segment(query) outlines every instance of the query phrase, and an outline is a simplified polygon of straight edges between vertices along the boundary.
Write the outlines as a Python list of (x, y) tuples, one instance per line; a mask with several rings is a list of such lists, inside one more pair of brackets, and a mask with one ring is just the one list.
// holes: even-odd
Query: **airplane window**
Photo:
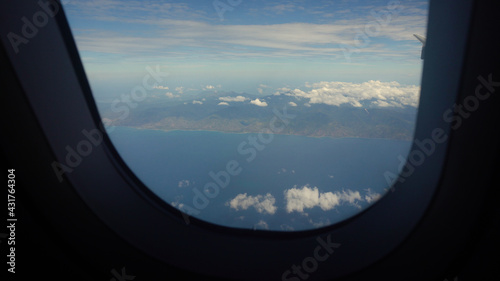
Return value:
[(140, 180), (160, 198), (189, 215), (214, 224), (238, 228), (280, 231), (295, 231), (313, 229), (337, 223), (361, 212), (388, 192), (404, 166), (412, 143), (420, 92), (420, 80), (424, 55), (428, 3), (424, 1), (259, 1), (226, 0), (204, 1), (69, 1), (64, 6), (97, 106), (110, 138), (123, 159)]

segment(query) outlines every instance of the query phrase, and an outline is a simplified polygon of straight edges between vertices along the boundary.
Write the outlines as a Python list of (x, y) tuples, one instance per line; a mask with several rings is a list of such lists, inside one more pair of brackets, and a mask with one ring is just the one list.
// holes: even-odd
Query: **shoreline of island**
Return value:
[[(261, 132), (228, 132), (215, 130), (197, 129), (166, 129), (150, 128), (146, 128), (130, 126), (125, 126), (109, 126), (112, 127), (118, 127), (129, 128), (139, 130), (146, 130), (166, 132), (207, 132), (211, 133), (232, 134), (258, 134)], [(307, 135), (291, 134), (277, 133), (271, 132), (275, 135), (286, 136), (292, 136), (312, 138), (320, 139), (323, 138), (339, 140), (342, 139), (353, 139), (382, 140), (403, 141), (407, 141), (409, 142), (414, 140), (412, 139), (405, 139), (385, 138), (363, 137), (349, 136), (351, 137), (344, 137), (322, 136), (313, 136)], [(271, 134), (269, 133), (263, 133), (266, 134)]]

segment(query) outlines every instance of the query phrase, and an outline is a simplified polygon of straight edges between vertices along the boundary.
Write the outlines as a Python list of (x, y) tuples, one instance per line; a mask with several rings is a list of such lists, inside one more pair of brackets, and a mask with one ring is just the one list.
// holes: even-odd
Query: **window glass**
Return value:
[(413, 137), (420, 92), (423, 46), (425, 39), (428, 3), (424, 1), (269, 1), (231, 0), (199, 1), (129, 1), (97, 0), (93, 1), (69, 1), (64, 5), (101, 117), (118, 152), (141, 181), (162, 199), (191, 216), (220, 225), (240, 228), (285, 231), (307, 230), (333, 224), (355, 215), (381, 198), (390, 188), (406, 159)]

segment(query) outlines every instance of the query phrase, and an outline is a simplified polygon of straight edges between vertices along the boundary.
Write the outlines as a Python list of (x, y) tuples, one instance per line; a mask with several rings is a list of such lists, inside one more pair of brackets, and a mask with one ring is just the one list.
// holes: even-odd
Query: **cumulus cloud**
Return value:
[(204, 90), (211, 90), (215, 89), (215, 86), (209, 85), (208, 85), (204, 87)]
[(224, 105), (228, 106), (230, 104), (226, 102), (221, 102), (217, 104), (220, 105)]
[(317, 228), (329, 225), (331, 224), (330, 220), (328, 218), (325, 220), (321, 220), (321, 219), (317, 222), (316, 222), (311, 219), (308, 220), (310, 224), (311, 224), (315, 227)]
[(169, 88), (169, 87), (157, 85), (156, 85), (152, 88), (157, 89), (161, 89), (168, 90)]
[(169, 98), (175, 98), (179, 97), (179, 95), (175, 95), (171, 92), (167, 92), (166, 94), (165, 92), (165, 96), (167, 96)]
[(318, 207), (325, 211), (330, 210), (343, 203), (347, 203), (354, 206), (359, 207), (358, 201), (362, 201), (363, 199), (358, 191), (355, 192), (350, 190), (339, 192), (329, 192), (321, 193), (316, 186), (312, 188), (307, 185), (300, 188), (295, 187), (284, 191), (286, 206), (286, 210), (289, 214), (294, 211), (300, 212), (304, 212), (304, 209), (308, 209)]
[(294, 102), (289, 102), (288, 104), (293, 107), (296, 107), (298, 105)]
[(196, 104), (200, 104), (200, 105), (204, 103), (201, 101), (193, 100), (193, 102), (191, 103)]
[[(282, 87), (284, 88), (278, 88), (276, 92), (273, 94), (277, 96), (283, 94), (281, 93), (286, 93), (290, 91), (291, 91), (291, 89), (286, 87)], [(307, 82), (306, 85), (307, 87)]]
[(378, 201), (381, 197), (381, 194), (371, 191), (371, 189), (367, 189), (366, 192), (366, 196), (365, 194), (364, 198), (368, 204), (369, 203), (370, 203)]
[(181, 195), (175, 197), (175, 201), (171, 202), (170, 204), (174, 207), (182, 211), (187, 211), (186, 209), (187, 207), (189, 211), (189, 206), (185, 205), (185, 204), (180, 202), (183, 198), (183, 196)]
[(268, 230), (269, 228), (268, 224), (263, 220), (261, 220), (256, 224), (254, 225), (254, 229), (259, 229), (257, 228)]
[(274, 214), (278, 208), (275, 205), (276, 200), (269, 192), (265, 196), (259, 195), (255, 196), (247, 195), (247, 193), (242, 193), (244, 194), (240, 194), (225, 204), (236, 210), (246, 210), (250, 207), (255, 208), (258, 213), (263, 213)]
[(178, 187), (183, 188), (181, 187), (186, 187), (190, 186), (190, 181), (188, 180), (182, 180), (178, 182)]
[(184, 87), (176, 87), (175, 89), (179, 94), (183, 94), (184, 90)]
[(174, 201), (170, 203), (171, 205), (181, 210), (185, 205), (182, 203), (175, 201)]
[(383, 107), (397, 107), (410, 106), (417, 107), (420, 93), (420, 87), (413, 85), (402, 85), (397, 82), (384, 82), (371, 80), (363, 83), (339, 82), (322, 82), (305, 85), (311, 90), (304, 91), (299, 89), (287, 90), (286, 88), (278, 89), (277, 94), (285, 94), (285, 95), (308, 99), (308, 104), (324, 104), (338, 106), (344, 104), (349, 104), (356, 107), (362, 107), (361, 102), (366, 102), (374, 106)]
[[(288, 170), (286, 168), (282, 168), (276, 173), (279, 174), (284, 173), (284, 174), (288, 172)], [(295, 171), (293, 170), (290, 171), (291, 173), (295, 173)]]
[(263, 101), (260, 101), (258, 98), (254, 100), (251, 100), (251, 104), (252, 104), (256, 105), (260, 107), (264, 107), (268, 106), (267, 102)]
[(219, 97), (219, 100), (226, 102), (243, 102), (249, 99), (243, 96), (239, 96), (233, 97), (227, 96), (229, 97)]

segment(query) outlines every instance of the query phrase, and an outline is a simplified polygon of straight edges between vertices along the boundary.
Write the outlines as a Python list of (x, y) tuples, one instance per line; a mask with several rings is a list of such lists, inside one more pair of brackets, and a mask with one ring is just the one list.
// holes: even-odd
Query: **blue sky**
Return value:
[(259, 85), (266, 85), (264, 94), (270, 94), (278, 88), (303, 88), (306, 83), (333, 82), (363, 83), (372, 80), (386, 82), (396, 81), (404, 85), (419, 85), (422, 65), (420, 58), (421, 44), (413, 37), (414, 33), (425, 35), (427, 18), (427, 1), (308, 1), (304, 0), (284, 1), (239, 0), (201, 1), (134, 1), (96, 0), (92, 1), (70, 1), (64, 6), (85, 67), (96, 97), (114, 96), (140, 82), (145, 73), (145, 67), (160, 65), (161, 69), (170, 74), (164, 85), (172, 89), (179, 87), (196, 91), (208, 85), (218, 85), (221, 90), (258, 94)]

